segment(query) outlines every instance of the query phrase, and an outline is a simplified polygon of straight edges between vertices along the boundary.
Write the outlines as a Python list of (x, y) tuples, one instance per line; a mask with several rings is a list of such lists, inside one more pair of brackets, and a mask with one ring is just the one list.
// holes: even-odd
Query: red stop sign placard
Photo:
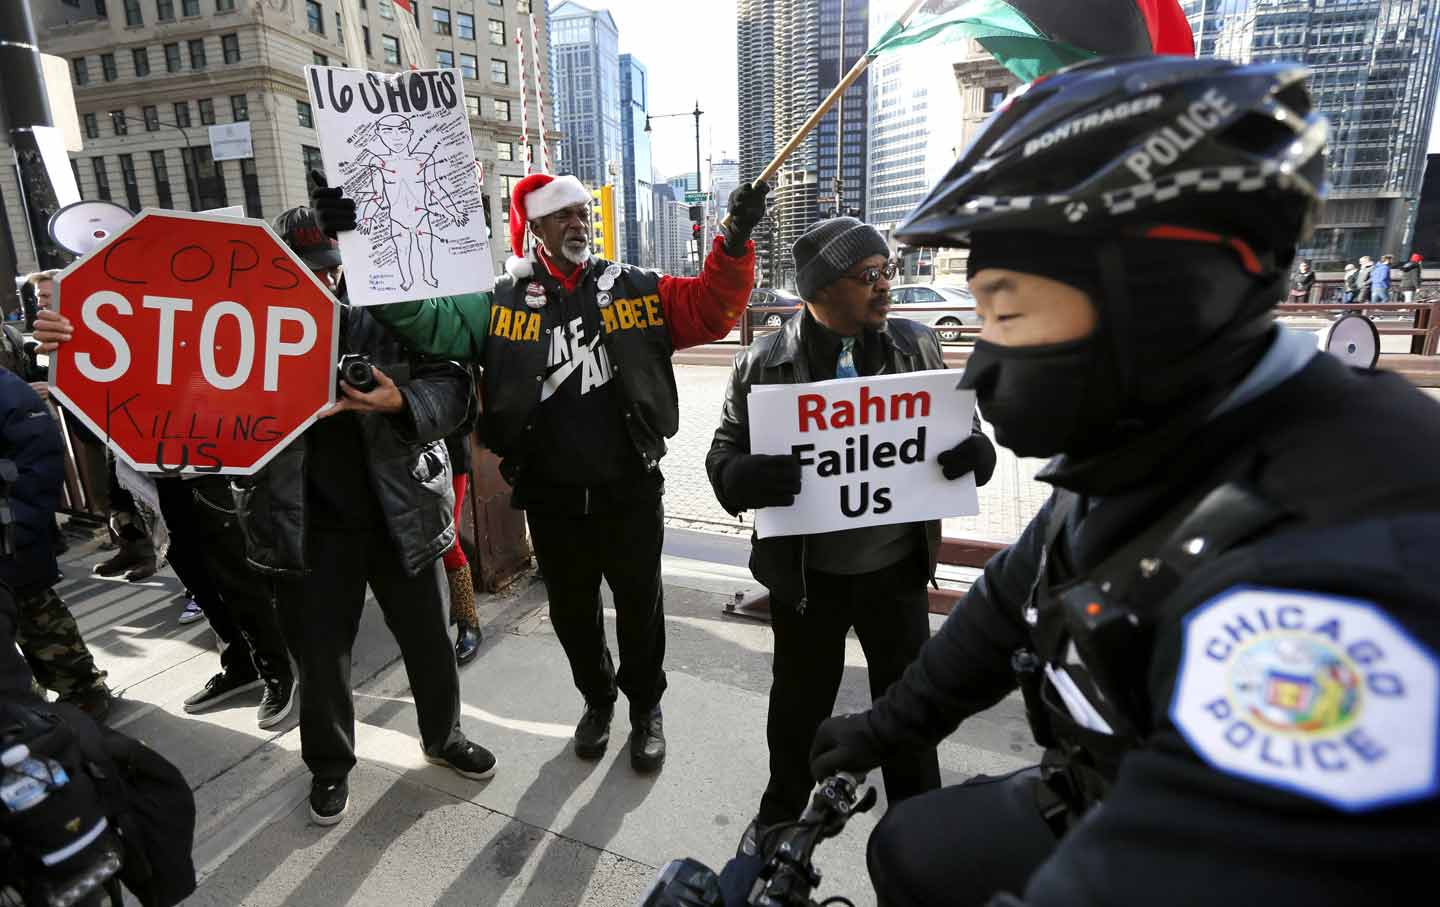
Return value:
[(338, 303), (264, 221), (148, 210), (59, 275), (56, 306), (73, 323), (73, 338), (52, 355), (51, 384), (56, 395), (117, 453), (140, 471), (253, 474), (302, 431), (334, 400), (340, 324)]

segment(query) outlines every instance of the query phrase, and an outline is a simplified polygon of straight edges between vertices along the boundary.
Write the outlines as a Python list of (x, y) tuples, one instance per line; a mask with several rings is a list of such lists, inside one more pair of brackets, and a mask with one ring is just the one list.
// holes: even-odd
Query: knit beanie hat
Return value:
[(820, 221), (798, 238), (792, 248), (797, 274), (797, 291), (804, 300), (812, 300), (815, 292), (835, 282), (859, 262), (874, 255), (889, 257), (889, 248), (884, 239), (875, 228), (854, 218), (842, 216)]

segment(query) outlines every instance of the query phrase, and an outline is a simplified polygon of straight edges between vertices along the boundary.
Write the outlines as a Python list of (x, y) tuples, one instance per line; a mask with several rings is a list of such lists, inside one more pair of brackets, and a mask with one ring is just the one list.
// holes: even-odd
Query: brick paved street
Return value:
[[(669, 526), (734, 534), (749, 534), (752, 525), (749, 513), (733, 518), (716, 502), (703, 466), (719, 416), (730, 369), (721, 367), (677, 365), (676, 375), (680, 398), (680, 429), (663, 464), (667, 483), (666, 508)], [(1013, 541), (1049, 494), (1049, 486), (1033, 480), (1044, 461), (1017, 458), (1004, 449), (997, 449), (999, 457), (996, 473), (988, 485), (980, 489), (980, 515), (945, 521), (945, 534), (950, 537), (969, 538), (1006, 543)]]

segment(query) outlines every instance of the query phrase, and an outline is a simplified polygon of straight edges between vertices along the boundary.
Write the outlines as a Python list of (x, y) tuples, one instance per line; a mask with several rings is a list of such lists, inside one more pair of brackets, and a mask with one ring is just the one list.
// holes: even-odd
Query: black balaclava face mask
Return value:
[[(1106, 380), (1106, 358), (1102, 354), (1103, 331), (1098, 327), (1087, 337), (1060, 343), (1023, 347), (1008, 347), (977, 339), (962, 378), (961, 387), (975, 390), (982, 415), (994, 426), (998, 442), (1021, 456), (1046, 457), (1077, 447), (1094, 426), (1107, 424), (1113, 415), (1114, 382)], [(969, 260), (969, 274), (992, 267), (1040, 275), (1079, 289), (1093, 301), (1101, 297), (1101, 284), (1095, 248), (1074, 243), (1035, 242), (1035, 237), (1006, 234), (976, 236)]]
[(1230, 249), (1205, 243), (1142, 239), (1089, 240), (1042, 234), (994, 233), (974, 235), (970, 258), (970, 274), (992, 267), (1045, 276), (1084, 291), (1098, 310), (1096, 329), (1087, 337), (1063, 343), (1021, 348), (977, 341), (961, 384), (976, 391), (982, 415), (995, 426), (998, 441), (1020, 455), (1046, 457), (1064, 453), (1069, 468), (1100, 462), (1137, 478), (1175, 442), (1200, 425), (1264, 352), (1270, 332), (1269, 308), (1280, 295), (1274, 280), (1261, 280), (1246, 272)]

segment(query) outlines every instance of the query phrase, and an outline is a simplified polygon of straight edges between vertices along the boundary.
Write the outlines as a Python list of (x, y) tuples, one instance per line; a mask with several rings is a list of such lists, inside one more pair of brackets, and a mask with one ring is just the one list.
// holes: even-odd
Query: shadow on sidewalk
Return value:
[(553, 833), (533, 872), (526, 873), (523, 868), (546, 839), (564, 805), (600, 763), (578, 760), (568, 739), (557, 754), (539, 767), (536, 778), (516, 802), (515, 814), (434, 903), (448, 907), (495, 907), (516, 882), (523, 879), (524, 891), (517, 905), (544, 905), (579, 904), (602, 854), (601, 847), (617, 832), (625, 816), (641, 804), (651, 791), (655, 777), (636, 777), (625, 754), (607, 756), (612, 762), (594, 797), (579, 810), (564, 830)]

